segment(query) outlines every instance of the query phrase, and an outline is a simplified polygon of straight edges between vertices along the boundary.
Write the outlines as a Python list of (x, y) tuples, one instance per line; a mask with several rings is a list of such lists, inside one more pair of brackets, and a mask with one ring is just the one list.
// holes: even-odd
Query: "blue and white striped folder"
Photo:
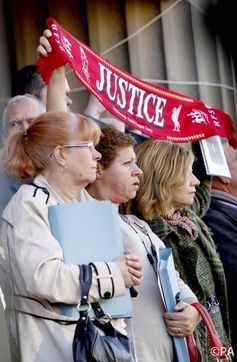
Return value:
[[(117, 207), (108, 201), (94, 201), (90, 202), (78, 202), (70, 204), (62, 204), (49, 207), (49, 211), (48, 215), (52, 233), (60, 244), (63, 250), (64, 258), (65, 262), (75, 264), (87, 264), (93, 261), (113, 261), (124, 253), (118, 214)], [(100, 300), (100, 304), (104, 312), (115, 318), (132, 317), (132, 305), (130, 297), (129, 289), (126, 289), (125, 295), (107, 300)], [(62, 313), (68, 316), (78, 318), (78, 313), (75, 306), (64, 304), (62, 307)], [(94, 316), (92, 309), (90, 312), (92, 317)]]

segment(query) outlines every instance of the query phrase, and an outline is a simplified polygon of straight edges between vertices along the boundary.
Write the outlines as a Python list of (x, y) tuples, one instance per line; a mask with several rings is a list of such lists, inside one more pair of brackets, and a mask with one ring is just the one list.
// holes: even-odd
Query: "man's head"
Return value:
[(231, 179), (226, 177), (221, 177), (223, 176), (217, 177), (217, 176), (213, 178), (213, 186), (212, 184), (213, 189), (218, 189), (228, 193), (236, 197), (237, 197), (237, 150), (232, 147), (226, 142), (223, 146), (224, 151), (227, 162), (231, 176)]
[[(14, 97), (18, 95), (31, 95), (39, 99), (46, 107), (47, 99), (47, 87), (37, 70), (37, 66), (35, 64), (31, 64), (23, 67), (17, 71), (13, 79), (12, 86), (12, 96)], [(65, 81), (65, 89), (67, 106), (69, 111), (72, 101), (69, 95), (70, 91), (70, 87), (66, 78)]]
[(45, 112), (45, 108), (44, 104), (39, 101), (38, 99), (32, 96), (19, 95), (10, 99), (5, 108), (3, 113), (2, 120), (2, 124), (3, 140), (11, 132), (16, 129), (20, 129), (24, 130), (28, 128), (31, 122), (41, 113)]
[(14, 78), (13, 77), (12, 86), (12, 96), (22, 95), (29, 94), (34, 96), (43, 102), (43, 104), (46, 99), (45, 95), (46, 93), (46, 88), (47, 88), (40, 75), (37, 71), (37, 66), (34, 64), (29, 65), (25, 66), (17, 71)]

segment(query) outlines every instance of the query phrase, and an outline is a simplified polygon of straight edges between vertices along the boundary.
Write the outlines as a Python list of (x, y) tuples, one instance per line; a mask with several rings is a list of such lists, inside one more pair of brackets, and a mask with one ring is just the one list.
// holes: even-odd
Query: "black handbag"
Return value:
[[(120, 362), (130, 362), (134, 361), (131, 350), (130, 342), (128, 338), (113, 327), (110, 321), (101, 321), (100, 318), (105, 315), (101, 309), (99, 303), (92, 303), (92, 306), (95, 312), (95, 315), (100, 317), (93, 320), (91, 320), (88, 314), (90, 307), (88, 296), (92, 280), (92, 269), (90, 265), (80, 265), (80, 276), (81, 300), (79, 308), (79, 319), (76, 326), (73, 342), (73, 356), (74, 362), (109, 362), (113, 361)], [(104, 335), (99, 334), (98, 329), (102, 331)]]

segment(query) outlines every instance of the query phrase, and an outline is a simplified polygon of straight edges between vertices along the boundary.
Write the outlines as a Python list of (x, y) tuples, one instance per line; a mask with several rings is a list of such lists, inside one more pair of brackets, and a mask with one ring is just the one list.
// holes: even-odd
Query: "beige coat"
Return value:
[[(132, 298), (133, 306), (133, 313), (132, 324), (128, 323), (128, 334), (133, 336), (133, 340), (137, 359), (138, 362), (150, 362), (154, 361), (165, 362), (173, 362), (174, 358), (173, 353), (172, 341), (167, 332), (163, 317), (164, 307), (159, 289), (155, 271), (149, 262), (147, 256), (147, 252), (151, 253), (151, 240), (158, 250), (165, 247), (164, 243), (153, 233), (147, 223), (129, 214), (124, 220), (121, 216), (120, 222), (124, 246), (125, 250), (130, 250), (139, 257), (143, 265), (144, 278), (140, 286), (137, 288), (139, 293), (137, 298)], [(181, 299), (192, 298), (196, 298), (188, 286), (178, 277)], [(141, 231), (144, 226), (151, 239)]]
[[(174, 360), (172, 341), (167, 332), (163, 317), (164, 307), (163, 301), (159, 289), (155, 271), (148, 261), (147, 252), (151, 253), (151, 242), (156, 246), (157, 250), (166, 247), (164, 243), (154, 234), (147, 223), (132, 215), (120, 216), (120, 223), (124, 248), (125, 251), (129, 250), (134, 254), (138, 256), (143, 266), (144, 277), (142, 282), (139, 287), (136, 287), (139, 293), (137, 298), (132, 298), (133, 312), (133, 318), (126, 321), (127, 325), (127, 332), (134, 345), (137, 362), (173, 362)], [(196, 297), (190, 289), (179, 277), (178, 271), (177, 275), (181, 299), (192, 298), (196, 299)], [(81, 201), (93, 201), (93, 199), (85, 190), (81, 195)], [(142, 232), (143, 227), (149, 235), (149, 237)]]
[[(6, 207), (3, 214), (3, 222), (0, 239), (6, 254), (6, 261), (1, 264), (1, 269), (10, 276), (10, 284), (6, 278), (4, 289), (7, 301), (9, 318), (11, 325), (11, 346), (15, 348), (14, 362), (20, 360), (17, 345), (19, 341), (22, 362), (68, 362), (73, 361), (72, 352), (72, 346), (75, 324), (64, 325), (54, 321), (36, 317), (56, 318), (62, 321), (69, 318), (60, 315), (59, 303), (77, 304), (80, 299), (79, 276), (78, 266), (64, 263), (62, 250), (58, 242), (51, 234), (48, 219), (48, 206), (64, 202), (47, 183), (44, 177), (40, 176), (35, 179), (35, 184), (48, 189), (50, 195), (47, 203), (47, 195), (42, 188), (36, 191), (34, 185), (22, 185)], [(115, 289), (115, 297), (124, 294), (125, 287), (121, 272), (114, 262), (109, 263), (113, 278)], [(103, 262), (95, 264), (99, 272), (100, 282), (106, 290), (110, 291), (111, 284), (105, 274), (107, 273)], [(97, 281), (94, 275), (90, 296), (91, 301), (99, 300)], [(116, 328), (123, 330), (123, 320), (117, 320)]]

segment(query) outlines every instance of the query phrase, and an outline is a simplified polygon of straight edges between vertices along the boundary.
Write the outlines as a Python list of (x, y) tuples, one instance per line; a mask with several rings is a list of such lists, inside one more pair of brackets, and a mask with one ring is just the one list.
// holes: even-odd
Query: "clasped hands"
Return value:
[(142, 264), (140, 262), (138, 257), (134, 255), (133, 255), (128, 251), (122, 256), (115, 261), (115, 262), (118, 266), (123, 276), (124, 282), (126, 287), (130, 288), (134, 286), (136, 286), (140, 284), (143, 278)]

